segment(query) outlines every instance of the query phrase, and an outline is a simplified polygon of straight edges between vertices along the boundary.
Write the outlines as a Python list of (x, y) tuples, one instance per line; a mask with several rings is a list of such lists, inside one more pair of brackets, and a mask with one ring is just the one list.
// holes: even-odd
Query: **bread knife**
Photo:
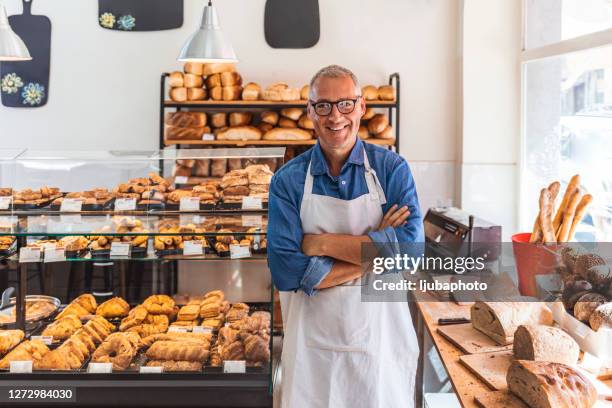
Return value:
[(438, 321), (438, 325), (444, 326), (445, 325), (462, 324), (466, 323), (470, 323), (471, 321), (470, 319), (462, 318), (439, 318)]

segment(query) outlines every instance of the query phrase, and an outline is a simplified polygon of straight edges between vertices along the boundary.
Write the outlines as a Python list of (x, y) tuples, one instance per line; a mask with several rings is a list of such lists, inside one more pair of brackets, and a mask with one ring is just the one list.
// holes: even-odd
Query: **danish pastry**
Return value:
[(110, 318), (123, 317), (128, 315), (129, 311), (129, 306), (126, 301), (119, 297), (115, 297), (106, 301), (97, 307), (95, 314), (106, 318)]
[(175, 303), (173, 299), (169, 296), (165, 295), (152, 295), (143, 302), (143, 306), (147, 308), (148, 312), (151, 314), (161, 314), (170, 315), (174, 313), (174, 309)]

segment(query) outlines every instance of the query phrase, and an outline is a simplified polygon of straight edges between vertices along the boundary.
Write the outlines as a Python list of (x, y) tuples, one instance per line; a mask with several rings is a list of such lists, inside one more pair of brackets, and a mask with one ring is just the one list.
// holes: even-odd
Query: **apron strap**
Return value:
[(376, 175), (375, 170), (371, 168), (366, 152), (365, 147), (363, 152), (364, 156), (365, 177), (369, 195), (371, 200), (376, 200), (382, 205), (386, 204), (386, 197), (381, 185)]
[(311, 162), (309, 162), (306, 174), (302, 201), (308, 200), (312, 197), (313, 183), (313, 178), (311, 174)]

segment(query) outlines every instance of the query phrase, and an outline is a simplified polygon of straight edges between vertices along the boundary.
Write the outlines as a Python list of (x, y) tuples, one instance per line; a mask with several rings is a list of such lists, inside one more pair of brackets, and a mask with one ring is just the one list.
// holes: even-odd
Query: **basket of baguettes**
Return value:
[[(512, 346), (512, 354), (506, 374), (507, 390), (501, 394), (511, 393), (505, 399), (512, 400), (513, 396), (521, 400), (530, 408), (574, 407), (587, 408), (594, 406), (606, 386), (596, 378), (597, 373), (589, 373), (580, 359), (580, 346), (565, 330), (553, 326), (553, 317), (550, 309), (544, 303), (524, 301), (514, 302), (489, 302), (477, 301), (471, 308), (470, 315), (472, 327), (487, 336), (500, 346)], [(509, 404), (504, 406), (521, 406)]]
[(201, 371), (204, 366), (220, 367), (224, 360), (244, 360), (249, 367), (265, 366), (270, 361), (270, 314), (265, 311), (252, 311), (250, 306), (242, 302), (231, 303), (226, 300), (223, 291), (216, 290), (191, 300), (180, 308), (172, 297), (165, 295), (151, 295), (140, 304), (131, 308), (123, 298), (114, 297), (98, 305), (92, 294), (81, 294), (69, 304), (38, 334), (51, 339), (51, 346), (38, 339), (26, 339), (22, 330), (0, 330), (0, 370), (9, 369), (11, 361), (33, 361), (33, 370), (51, 370), (56, 371), (85, 370), (89, 363), (110, 363), (113, 371), (136, 370), (141, 366), (162, 367), (163, 371)]

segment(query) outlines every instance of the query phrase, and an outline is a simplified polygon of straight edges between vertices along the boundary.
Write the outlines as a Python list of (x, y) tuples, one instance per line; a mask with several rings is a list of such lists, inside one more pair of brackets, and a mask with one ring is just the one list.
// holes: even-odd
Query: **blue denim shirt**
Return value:
[[(301, 225), (300, 210), (307, 168), (310, 161), (313, 180), (313, 194), (324, 195), (344, 200), (352, 200), (368, 192), (365, 176), (363, 152), (365, 148), (370, 165), (376, 173), (385, 194), (387, 203), (381, 206), (384, 214), (394, 203), (400, 207), (406, 205), (411, 213), (405, 225), (396, 228), (388, 227), (381, 231), (372, 231), (367, 234), (374, 243), (391, 244), (424, 241), (422, 218), (415, 185), (408, 163), (401, 156), (387, 149), (358, 140), (351, 152), (338, 177), (332, 176), (319, 144), (293, 159), (275, 173), (270, 186), (268, 232), (268, 263), (275, 286), (282, 291), (292, 291), (301, 290), (308, 295), (316, 294), (316, 288), (331, 270), (334, 260), (328, 257), (307, 256), (302, 252), (301, 247), (304, 233)], [(384, 245), (378, 247), (391, 254), (395, 245), (384, 249)]]

